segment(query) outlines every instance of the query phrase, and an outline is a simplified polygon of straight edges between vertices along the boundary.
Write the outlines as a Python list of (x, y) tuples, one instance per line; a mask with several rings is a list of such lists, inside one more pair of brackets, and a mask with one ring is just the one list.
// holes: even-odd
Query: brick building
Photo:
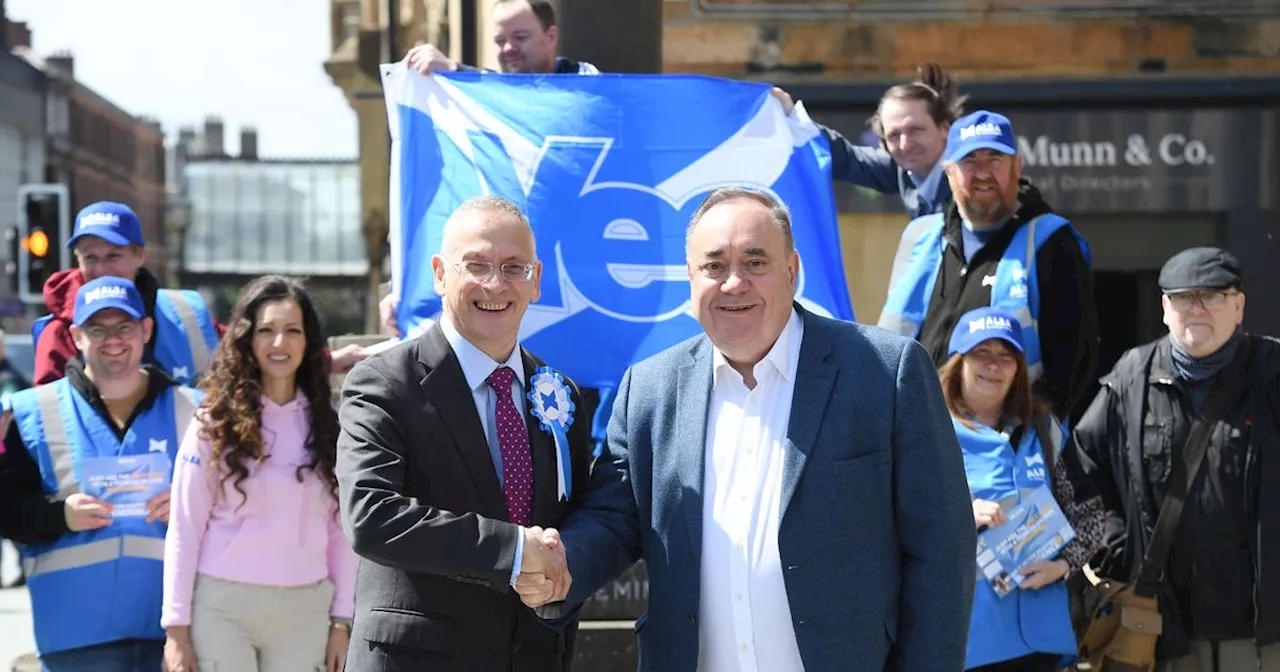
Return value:
[(75, 79), (73, 55), (59, 53), (42, 58), (30, 50), (30, 32), (22, 32), (26, 40), (9, 44), (12, 51), (43, 72), (48, 79), (44, 103), (45, 136), (43, 182), (67, 184), (71, 199), (70, 208), (72, 215), (85, 206), (98, 200), (112, 200), (129, 204), (139, 216), (148, 245), (148, 266), (163, 270), (167, 265), (164, 222), (165, 208), (164, 168), (165, 162), (164, 134), (158, 121), (132, 115)]
[(45, 70), (50, 75), (48, 181), (68, 184), (72, 213), (95, 201), (110, 200), (126, 203), (138, 214), (148, 246), (148, 265), (160, 269), (167, 268), (165, 228), (165, 160), (164, 133), (157, 121), (132, 115), (74, 79), (74, 58), (68, 54), (59, 54), (45, 59)]

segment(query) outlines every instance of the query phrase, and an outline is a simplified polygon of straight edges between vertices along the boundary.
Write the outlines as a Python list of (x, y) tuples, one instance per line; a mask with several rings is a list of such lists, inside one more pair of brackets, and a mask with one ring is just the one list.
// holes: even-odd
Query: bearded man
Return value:
[(916, 232), (907, 266), (891, 286), (878, 325), (920, 341), (939, 367), (948, 357), (949, 337), (963, 313), (985, 306), (999, 307), (1018, 316), (1023, 330), (1027, 362), (1035, 393), (1063, 420), (1074, 416), (1092, 387), (1098, 362), (1099, 330), (1088, 244), (1066, 219), (1055, 213), (1029, 181), (1021, 177), (1022, 163), (1012, 125), (1005, 116), (981, 109), (956, 121), (949, 129), (944, 168), (954, 199), (942, 214), (929, 215), (907, 227)]

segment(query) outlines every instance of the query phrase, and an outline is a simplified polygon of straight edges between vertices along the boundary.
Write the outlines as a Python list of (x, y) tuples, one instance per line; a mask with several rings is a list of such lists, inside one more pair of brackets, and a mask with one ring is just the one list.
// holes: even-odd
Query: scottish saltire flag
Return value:
[(614, 387), (627, 366), (701, 332), (692, 315), (683, 241), (691, 215), (709, 192), (724, 185), (743, 185), (772, 192), (790, 208), (801, 265), (799, 301), (817, 314), (853, 319), (842, 266), (826, 139), (800, 107), (788, 118), (766, 85), (683, 75), (509, 75), (490, 73), (455, 73), (427, 76), (393, 63), (382, 68), (393, 145), (391, 179), (391, 232), (393, 285), (400, 298), (397, 318), (403, 334), (438, 317), (442, 305), (434, 290), (430, 258), (439, 251), (443, 223), (462, 201), (480, 194), (500, 195), (517, 203), (531, 219), (543, 268), (540, 300), (531, 306), (522, 324), (521, 343), (584, 386)]

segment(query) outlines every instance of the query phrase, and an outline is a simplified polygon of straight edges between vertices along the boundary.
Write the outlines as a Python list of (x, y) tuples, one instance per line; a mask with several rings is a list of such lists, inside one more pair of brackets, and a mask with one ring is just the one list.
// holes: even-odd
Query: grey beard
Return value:
[(1010, 204), (998, 200), (986, 206), (977, 206), (956, 200), (957, 207), (965, 221), (978, 228), (992, 228), (1008, 220), (1017, 208), (1018, 203)]

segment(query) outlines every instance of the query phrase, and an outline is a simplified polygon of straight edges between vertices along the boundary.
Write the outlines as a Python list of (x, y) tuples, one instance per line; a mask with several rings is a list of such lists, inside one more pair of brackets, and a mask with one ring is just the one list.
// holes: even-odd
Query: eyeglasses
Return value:
[(1198, 290), (1166, 295), (1172, 308), (1178, 312), (1185, 312), (1190, 310), (1193, 305), (1199, 305), (1208, 312), (1220, 309), (1226, 304), (1227, 296), (1235, 296), (1239, 292), (1229, 291)]
[[(465, 260), (460, 263), (448, 262), (460, 273), (468, 276), (475, 281), (481, 283), (485, 282), (491, 278), (495, 272), (495, 265), (489, 262), (472, 260)], [(500, 272), (503, 281), (515, 284), (529, 282), (532, 278), (537, 265), (512, 262), (505, 262), (496, 267)]]
[(131, 339), (138, 333), (140, 326), (139, 322), (128, 321), (119, 323), (113, 327), (99, 324), (94, 324), (84, 327), (82, 331), (92, 343), (101, 343), (113, 336), (125, 340)]

